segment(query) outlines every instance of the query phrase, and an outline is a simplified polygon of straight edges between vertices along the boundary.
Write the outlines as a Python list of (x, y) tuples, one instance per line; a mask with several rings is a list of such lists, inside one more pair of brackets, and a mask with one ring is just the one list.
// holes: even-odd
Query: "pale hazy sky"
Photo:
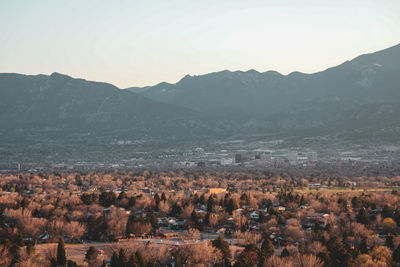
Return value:
[(255, 69), (259, 71), (276, 70), (284, 74), (294, 71), (315, 72), (336, 65), (361, 54), (383, 49), (400, 43), (400, 0), (266, 0), (262, 1), (250, 0), (167, 0), (151, 1), (85, 0), (0, 0), (0, 72), (12, 72), (33, 74), (58, 72), (91, 80), (110, 82), (120, 87), (152, 85), (162, 81), (175, 82), (187, 74), (196, 75), (227, 69), (232, 70), (242, 70)]

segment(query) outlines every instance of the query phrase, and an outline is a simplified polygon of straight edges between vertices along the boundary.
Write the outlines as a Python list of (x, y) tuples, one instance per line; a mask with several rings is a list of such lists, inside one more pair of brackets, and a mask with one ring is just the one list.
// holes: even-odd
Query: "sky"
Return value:
[(0, 0), (0, 72), (13, 72), (27, 74), (49, 74), (57, 72), (89, 80), (109, 82), (121, 88), (152, 85), (164, 81), (174, 83), (187, 74), (198, 75), (227, 69), (233, 71), (254, 69), (260, 71), (275, 70), (285, 74), (295, 71), (312, 73), (334, 66), (359, 55), (380, 50), (400, 43), (400, 0), (265, 0), (261, 1), (251, 0), (151, 0), (145, 1), (121, 0)]

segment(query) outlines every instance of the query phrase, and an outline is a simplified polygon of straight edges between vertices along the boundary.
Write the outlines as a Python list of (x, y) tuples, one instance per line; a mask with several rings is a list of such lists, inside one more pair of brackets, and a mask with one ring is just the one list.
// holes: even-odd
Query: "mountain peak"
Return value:
[(53, 72), (49, 77), (53, 79), (73, 79), (72, 77), (67, 75), (56, 72)]
[(186, 74), (182, 79), (177, 82), (179, 83), (185, 81), (186, 81), (192, 78), (194, 76), (192, 76), (188, 74)]

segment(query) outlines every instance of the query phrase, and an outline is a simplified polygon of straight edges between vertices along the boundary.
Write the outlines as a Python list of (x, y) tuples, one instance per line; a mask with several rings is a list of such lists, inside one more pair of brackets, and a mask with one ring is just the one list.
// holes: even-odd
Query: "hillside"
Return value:
[(188, 75), (175, 84), (161, 83), (154, 86), (135, 90), (144, 96), (161, 102), (179, 105), (212, 115), (224, 116), (231, 119), (240, 121), (243, 126), (241, 130), (251, 132), (268, 132), (281, 131), (295, 135), (297, 130), (317, 130), (323, 132), (356, 132), (364, 128), (369, 135), (375, 135), (379, 132), (388, 131), (389, 135), (398, 131), (400, 112), (400, 44), (396, 46), (377, 52), (360, 56), (335, 67), (313, 74), (307, 74), (296, 72), (286, 75), (271, 71), (261, 73), (254, 70), (245, 72), (239, 71), (234, 72), (224, 71), (198, 76), (192, 76)]
[(192, 135), (197, 136), (207, 135), (213, 133), (214, 129), (202, 119), (202, 115), (198, 112), (189, 109), (168, 104), (159, 103), (139, 95), (106, 83), (93, 82), (80, 79), (75, 79), (65, 75), (54, 73), (49, 76), (43, 75), (32, 76), (17, 74), (0, 74), (0, 126), (2, 135), (8, 137), (29, 137), (36, 136), (38, 141), (45, 136), (51, 136), (59, 138), (78, 136), (100, 137), (107, 136), (138, 138), (149, 137), (154, 138), (158, 137), (181, 138)]

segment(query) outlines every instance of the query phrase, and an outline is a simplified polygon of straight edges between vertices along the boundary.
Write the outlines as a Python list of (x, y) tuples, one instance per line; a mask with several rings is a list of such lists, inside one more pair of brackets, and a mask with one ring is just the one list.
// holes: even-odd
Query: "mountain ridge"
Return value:
[(227, 70), (196, 76), (187, 75), (174, 84), (163, 82), (154, 86), (124, 90), (108, 83), (88, 81), (55, 72), (49, 75), (28, 75), (13, 73), (0, 73), (0, 135), (4, 137), (24, 137), (29, 136), (41, 141), (41, 136), (54, 136), (58, 141), (68, 137), (70, 141), (79, 136), (136, 139), (140, 138), (183, 139), (212, 138), (223, 138), (235, 135), (272, 134), (295, 135), (299, 133), (330, 134), (356, 138), (360, 133), (375, 138), (386, 135), (393, 139), (400, 130), (400, 44), (390, 48), (356, 57), (337, 66), (311, 74), (296, 72), (285, 75), (275, 71), (259, 72), (255, 70), (231, 72)]
[(186, 108), (178, 107), (169, 104), (159, 103), (132, 92), (122, 90), (108, 83), (87, 81), (83, 79), (75, 79), (69, 76), (57, 73), (49, 75), (25, 75), (13, 74), (0, 74), (0, 123), (2, 135), (31, 131), (39, 133), (61, 133), (69, 135), (83, 134), (126, 136), (132, 138), (147, 136), (153, 137), (195, 135), (206, 135), (213, 130), (202, 120), (202, 114)]
[[(311, 74), (296, 72), (284, 75), (274, 71), (259, 72), (254, 70), (244, 71), (221, 71), (198, 76), (186, 76), (175, 84), (162, 83), (149, 87), (140, 93), (148, 98), (162, 102), (184, 106), (211, 115), (217, 113), (224, 116), (240, 118), (242, 124), (252, 124), (262, 131), (293, 131), (307, 128), (314, 129), (328, 127), (333, 123), (339, 128), (349, 128), (345, 126), (356, 122), (349, 122), (349, 118), (364, 121), (363, 128), (371, 128), (367, 121), (378, 116), (390, 121), (398, 121), (392, 113), (392, 118), (383, 115), (388, 106), (393, 106), (390, 110), (397, 110), (400, 97), (400, 44), (379, 51), (358, 56), (341, 64)], [(378, 114), (372, 114), (372, 110), (377, 110)], [(366, 112), (370, 106), (371, 112)], [(362, 113), (366, 117), (359, 117)]]

